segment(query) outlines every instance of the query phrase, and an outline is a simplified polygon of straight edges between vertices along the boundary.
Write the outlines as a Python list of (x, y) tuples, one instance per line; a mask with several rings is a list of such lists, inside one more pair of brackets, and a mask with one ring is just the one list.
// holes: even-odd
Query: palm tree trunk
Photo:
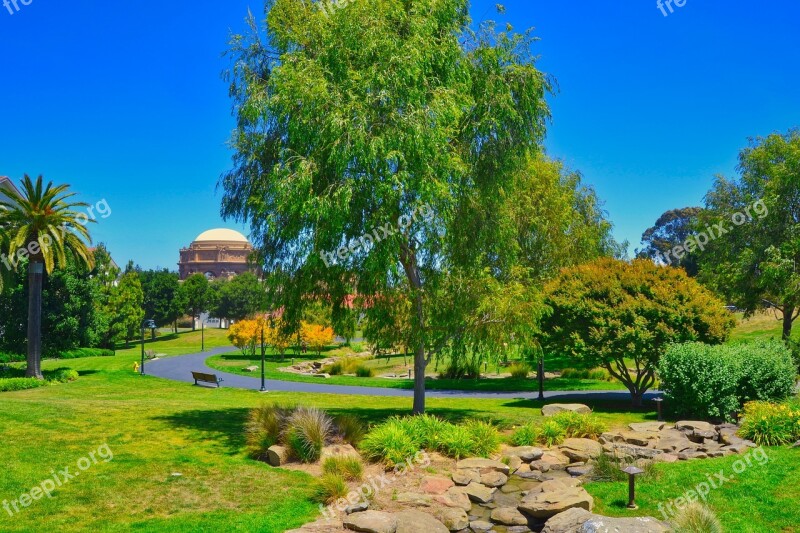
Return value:
[(43, 379), (41, 368), (41, 330), (42, 308), (42, 297), (44, 270), (44, 264), (35, 260), (31, 260), (28, 267), (29, 275), (28, 306), (27, 355), (27, 365), (26, 376), (39, 379)]

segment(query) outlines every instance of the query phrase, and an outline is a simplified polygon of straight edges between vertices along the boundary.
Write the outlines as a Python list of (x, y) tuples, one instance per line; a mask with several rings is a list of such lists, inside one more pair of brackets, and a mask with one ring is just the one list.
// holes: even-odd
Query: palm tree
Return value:
[(41, 333), (42, 295), (44, 272), (52, 273), (56, 266), (65, 266), (68, 254), (86, 264), (89, 269), (93, 268), (93, 256), (87, 245), (92, 241), (85, 224), (90, 221), (86, 214), (79, 212), (79, 208), (88, 207), (88, 204), (69, 201), (76, 194), (69, 191), (69, 185), (54, 186), (51, 181), (43, 188), (43, 179), (40, 175), (35, 183), (26, 174), (22, 181), (22, 189), (20, 193), (13, 191), (7, 193), (8, 201), (0, 201), (0, 221), (5, 233), (10, 257), (28, 257), (29, 292), (28, 296), (27, 365), (26, 376), (42, 379), (41, 366)]

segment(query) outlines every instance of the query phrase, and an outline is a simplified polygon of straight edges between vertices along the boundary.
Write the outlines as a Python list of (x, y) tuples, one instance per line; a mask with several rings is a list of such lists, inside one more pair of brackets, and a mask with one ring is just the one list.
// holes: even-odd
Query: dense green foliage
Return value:
[(756, 401), (745, 404), (744, 415), (739, 433), (743, 437), (753, 441), (760, 445), (769, 446), (777, 446), (796, 443), (800, 438), (800, 405), (798, 401), (780, 404), (762, 401)]
[(730, 419), (746, 402), (755, 400), (780, 401), (791, 395), (795, 385), (796, 370), (790, 352), (783, 343), (775, 341), (712, 346), (699, 343), (689, 343), (670, 346), (661, 360), (659, 370), (662, 390), (666, 393), (669, 409), (682, 416), (717, 419)]
[(587, 366), (601, 366), (628, 388), (636, 405), (641, 405), (642, 395), (656, 382), (655, 374), (659, 359), (669, 343), (695, 341), (718, 343), (725, 341), (735, 323), (733, 316), (723, 308), (723, 303), (692, 279), (681, 269), (661, 267), (648, 260), (640, 259), (630, 263), (611, 259), (603, 259), (580, 266), (564, 269), (558, 277), (547, 285), (545, 301), (551, 311), (542, 322), (542, 343), (548, 353), (575, 357)]
[(562, 412), (541, 422), (531, 422), (515, 429), (511, 436), (511, 442), (516, 446), (526, 446), (543, 445), (550, 446), (559, 444), (566, 438), (596, 438), (606, 431), (606, 425), (592, 415), (569, 412)]
[(164, 269), (160, 270), (137, 271), (142, 286), (144, 317), (155, 320), (157, 326), (162, 327), (174, 324), (186, 311), (188, 303), (186, 295), (179, 282), (178, 273)]
[(691, 252), (683, 254), (680, 258), (673, 256), (673, 250), (677, 247), (682, 246), (694, 235), (697, 219), (703, 208), (695, 207), (688, 207), (670, 210), (661, 215), (653, 227), (647, 229), (642, 236), (643, 250), (637, 250), (637, 256), (650, 258), (659, 264), (663, 264), (683, 268), (690, 277), (695, 277), (698, 272), (697, 257)]
[(256, 275), (248, 272), (239, 275), (230, 280), (217, 280), (211, 283), (211, 287), (213, 294), (212, 302), (208, 309), (213, 317), (241, 320), (267, 311), (266, 291)]

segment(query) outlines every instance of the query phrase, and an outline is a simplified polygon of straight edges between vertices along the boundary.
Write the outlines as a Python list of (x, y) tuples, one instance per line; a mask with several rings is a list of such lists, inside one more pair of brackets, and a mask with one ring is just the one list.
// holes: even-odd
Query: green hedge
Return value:
[(796, 371), (791, 352), (783, 343), (776, 341), (761, 342), (714, 346), (698, 343), (671, 345), (660, 361), (659, 373), (661, 388), (667, 396), (669, 410), (681, 416), (728, 420), (749, 400), (780, 401), (792, 395), (795, 384)]
[(91, 357), (109, 357), (115, 355), (114, 351), (108, 349), (94, 348), (80, 348), (63, 352), (59, 356), (60, 359), (73, 359)]
[(26, 360), (25, 355), (6, 352), (0, 351), (0, 364), (6, 364), (16, 362), (22, 362)]
[(44, 386), (48, 384), (48, 382), (32, 378), (10, 378), (8, 379), (0, 379), (0, 392), (10, 392), (36, 388)]

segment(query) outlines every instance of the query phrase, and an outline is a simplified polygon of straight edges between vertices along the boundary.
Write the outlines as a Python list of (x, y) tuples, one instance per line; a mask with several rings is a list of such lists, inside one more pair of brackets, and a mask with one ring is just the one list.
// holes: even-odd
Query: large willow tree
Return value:
[[(323, 10), (317, 2), (298, 0), (268, 0), (264, 24), (250, 18), (250, 32), (232, 39), (230, 85), (237, 125), (231, 144), (235, 152), (233, 168), (222, 177), (223, 215), (250, 223), (264, 270), (271, 273), (273, 305), (284, 305), (288, 320), (296, 320), (304, 304), (315, 297), (332, 302), (335, 314), (346, 293), (364, 295), (370, 314), (385, 308), (404, 308), (410, 325), (406, 341), (414, 350), (415, 381), (414, 412), (425, 411), (425, 368), (439, 348), (505, 319), (499, 315), (524, 316), (520, 284), (505, 285), (504, 276), (512, 276), (513, 261), (503, 261), (514, 233), (512, 221), (474, 224), (488, 213), (499, 213), (515, 175), (530, 154), (539, 152), (549, 113), (545, 98), (550, 89), (548, 78), (535, 68), (530, 35), (497, 30), (490, 22), (472, 31), (467, 0), (355, 0), (335, 10)], [(486, 297), (517, 301), (517, 305), (487, 305)]]

